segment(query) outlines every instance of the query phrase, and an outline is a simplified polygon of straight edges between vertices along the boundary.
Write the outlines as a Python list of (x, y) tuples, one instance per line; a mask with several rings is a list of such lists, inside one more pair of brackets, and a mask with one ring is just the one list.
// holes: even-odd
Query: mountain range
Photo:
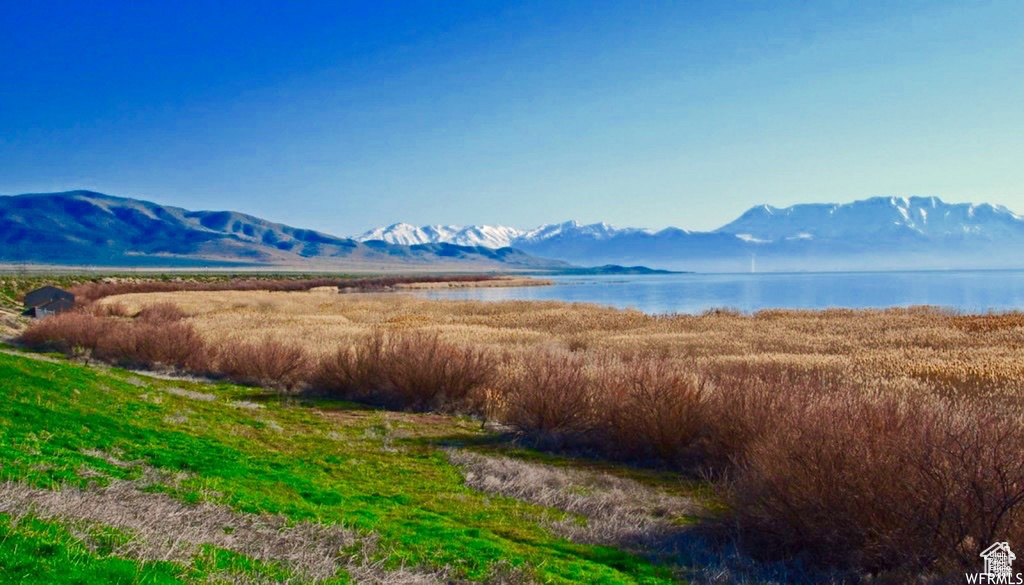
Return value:
[(261, 266), (300, 269), (411, 270), (489, 270), (556, 269), (569, 266), (563, 262), (539, 259), (508, 247), (464, 246), (441, 242), (401, 245), (378, 241), (360, 242), (311, 230), (296, 228), (231, 211), (194, 211), (87, 191), (69, 192), (0, 196), (0, 264), (32, 262), (49, 264), (119, 266)]
[(672, 227), (656, 231), (638, 228), (618, 228), (606, 223), (584, 225), (573, 221), (546, 225), (527, 230), (498, 225), (439, 225), (419, 227), (399, 223), (347, 238), (289, 226), (233, 211), (195, 211), (88, 191), (0, 196), (0, 264), (32, 262), (49, 264), (119, 266), (240, 266), (320, 270), (496, 270), (572, 271), (574, 266), (643, 265), (657, 268), (713, 272), (812, 270), (1022, 268), (1024, 263), (1017, 250), (1024, 248), (1024, 219), (1001, 205), (947, 203), (935, 197), (877, 197), (844, 204), (803, 204), (782, 208), (763, 205), (749, 209), (733, 221), (713, 231), (694, 231)]
[(1024, 264), (1015, 250), (1024, 244), (1024, 219), (1005, 207), (988, 204), (947, 203), (936, 197), (876, 197), (847, 203), (801, 204), (783, 208), (763, 205), (751, 208), (733, 221), (713, 231), (701, 232), (672, 227), (657, 231), (638, 228), (617, 228), (606, 223), (584, 225), (571, 221), (524, 230), (505, 226), (457, 226), (441, 225), (418, 227), (401, 223), (374, 229), (354, 237), (359, 241), (380, 241), (413, 244), (449, 242), (464, 245), (513, 247), (532, 255), (578, 263), (642, 264), (664, 268), (697, 271), (923, 269), (984, 268), (1021, 268)]

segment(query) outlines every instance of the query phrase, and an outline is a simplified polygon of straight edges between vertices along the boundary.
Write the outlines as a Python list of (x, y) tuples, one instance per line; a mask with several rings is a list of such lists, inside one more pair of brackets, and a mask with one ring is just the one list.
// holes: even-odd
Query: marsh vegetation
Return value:
[[(40, 321), (22, 335), (24, 344), (132, 367), (168, 367), (239, 382), (274, 386), (287, 393), (356, 401), (399, 410), (463, 414), (498, 426), (522, 444), (544, 450), (668, 471), (681, 481), (699, 481), (711, 487), (700, 525), (758, 561), (791, 563), (832, 579), (953, 575), (975, 562), (977, 553), (994, 540), (1024, 541), (1024, 427), (1020, 416), (1024, 376), (1024, 314), (962, 315), (926, 308), (861, 311), (764, 311), (749, 316), (722, 310), (694, 316), (656, 316), (593, 306), (530, 302), (491, 303), (430, 301), (404, 295), (219, 290), (111, 295), (82, 311)], [(492, 491), (536, 498), (544, 491), (520, 486), (493, 473)], [(480, 464), (464, 457), (457, 461), (472, 470)], [(664, 526), (648, 517), (649, 533)]]

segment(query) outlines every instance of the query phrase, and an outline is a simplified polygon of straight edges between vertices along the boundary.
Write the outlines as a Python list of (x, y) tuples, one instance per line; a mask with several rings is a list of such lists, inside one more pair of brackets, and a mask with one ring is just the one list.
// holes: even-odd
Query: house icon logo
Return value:
[(966, 574), (968, 583), (1003, 584), (1019, 584), (1024, 582), (1022, 575), (1013, 573), (1012, 564), (1016, 557), (1010, 548), (1008, 542), (995, 542), (979, 554), (984, 560), (984, 569), (982, 573)]
[(1012, 564), (1016, 557), (1010, 548), (1008, 542), (995, 542), (979, 554), (985, 560), (984, 573), (988, 575), (990, 579), (999, 580), (1012, 576)]

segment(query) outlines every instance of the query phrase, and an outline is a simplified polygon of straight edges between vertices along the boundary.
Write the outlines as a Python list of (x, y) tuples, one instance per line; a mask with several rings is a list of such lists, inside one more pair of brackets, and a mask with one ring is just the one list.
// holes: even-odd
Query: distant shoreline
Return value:
[(191, 274), (287, 275), (345, 276), (400, 275), (418, 276), (423, 275), (437, 276), (444, 275), (479, 275), (510, 276), (530, 274), (551, 274), (551, 271), (538, 271), (534, 269), (525, 269), (496, 271), (491, 267), (474, 269), (466, 266), (441, 265), (428, 267), (418, 267), (387, 265), (309, 266), (293, 266), (238, 264), (229, 264), (205, 266), (186, 265), (176, 266), (112, 266), (23, 263), (0, 263), (0, 274), (26, 274), (39, 275), (56, 274), (112, 276), (129, 275), (149, 276), (163, 274), (187, 275)]
[[(0, 274), (42, 274), (148, 275), (165, 274), (185, 275), (189, 274), (302, 275), (332, 276), (341, 275), (441, 275), (492, 275), (498, 278), (541, 278), (551, 276), (598, 275), (651, 275), (686, 274), (691, 272), (656, 269), (643, 266), (608, 265), (593, 267), (571, 267), (556, 269), (521, 269), (495, 270), (491, 267), (475, 269), (464, 266), (441, 265), (425, 267), (361, 264), (345, 266), (296, 266), (241, 263), (212, 263), (206, 267), (186, 264), (162, 266), (151, 265), (137, 266), (68, 265), (56, 264), (0, 262)], [(521, 286), (533, 286), (528, 283)]]
[(502, 276), (491, 280), (471, 281), (416, 282), (399, 284), (394, 287), (395, 290), (429, 290), (459, 288), (485, 288), (550, 286), (556, 283), (552, 280), (540, 278), (530, 277)]

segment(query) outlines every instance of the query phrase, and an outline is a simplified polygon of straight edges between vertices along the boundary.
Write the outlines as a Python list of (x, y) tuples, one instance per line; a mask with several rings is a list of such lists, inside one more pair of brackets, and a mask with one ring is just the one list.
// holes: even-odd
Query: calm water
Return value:
[(734, 308), (746, 312), (769, 308), (870, 308), (917, 305), (934, 305), (969, 312), (1001, 311), (1024, 308), (1024, 271), (937, 271), (933, 272), (723, 274), (689, 274), (673, 275), (558, 277), (554, 286), (538, 287), (456, 289), (420, 293), (432, 298), (486, 300), (552, 300), (594, 303), (622, 308), (634, 308), (650, 313), (696, 313), (713, 308)]

